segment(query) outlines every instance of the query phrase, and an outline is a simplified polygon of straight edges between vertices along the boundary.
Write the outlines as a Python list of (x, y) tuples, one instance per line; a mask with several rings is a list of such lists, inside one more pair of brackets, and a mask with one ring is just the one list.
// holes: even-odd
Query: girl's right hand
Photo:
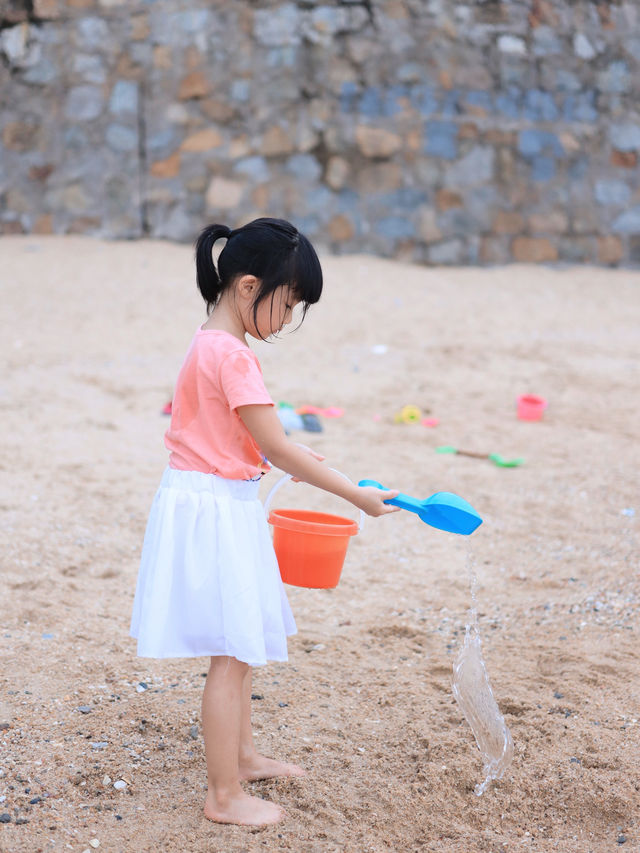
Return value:
[(357, 487), (357, 494), (353, 501), (354, 504), (368, 515), (375, 517), (394, 512), (399, 511), (400, 507), (385, 504), (384, 501), (394, 498), (399, 494), (399, 490), (382, 490), (372, 486)]

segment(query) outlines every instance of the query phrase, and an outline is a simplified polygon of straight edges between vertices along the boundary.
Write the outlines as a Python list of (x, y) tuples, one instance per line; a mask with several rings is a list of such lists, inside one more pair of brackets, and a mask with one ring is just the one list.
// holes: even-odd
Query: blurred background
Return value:
[(190, 242), (205, 223), (218, 220), (233, 226), (264, 214), (291, 219), (320, 247), (339, 253), (365, 252), (428, 264), (577, 263), (632, 266), (640, 264), (640, 5), (634, 0), (396, 0), (252, 2), (245, 0), (3, 0), (0, 4), (0, 234), (78, 234), (130, 239), (147, 237)]

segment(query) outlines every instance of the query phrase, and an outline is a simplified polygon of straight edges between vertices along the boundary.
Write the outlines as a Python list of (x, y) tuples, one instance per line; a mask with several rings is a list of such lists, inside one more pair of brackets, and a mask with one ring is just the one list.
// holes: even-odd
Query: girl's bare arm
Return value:
[(383, 502), (398, 495), (398, 490), (380, 490), (374, 487), (358, 487), (322, 464), (307, 452), (288, 439), (275, 410), (272, 406), (261, 404), (238, 407), (237, 412), (265, 456), (276, 467), (290, 474), (295, 478), (344, 498), (369, 515), (378, 516), (397, 511), (397, 507), (387, 505)]

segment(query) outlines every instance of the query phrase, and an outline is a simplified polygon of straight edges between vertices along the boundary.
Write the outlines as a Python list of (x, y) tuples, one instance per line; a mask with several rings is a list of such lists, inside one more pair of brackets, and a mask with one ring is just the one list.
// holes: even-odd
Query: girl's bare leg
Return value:
[(263, 756), (255, 749), (251, 724), (251, 700), (252, 684), (251, 669), (248, 668), (243, 680), (242, 693), (243, 697), (242, 708), (242, 716), (238, 760), (240, 781), (253, 781), (280, 776), (305, 776), (304, 769), (294, 764), (282, 762)]
[(205, 817), (217, 822), (247, 825), (264, 825), (278, 822), (284, 815), (283, 810), (275, 804), (257, 797), (250, 796), (241, 787), (238, 761), (243, 720), (244, 681), (249, 669), (247, 665), (234, 658), (213, 656), (205, 684), (202, 703), (202, 720), (207, 768), (208, 788), (204, 809)]

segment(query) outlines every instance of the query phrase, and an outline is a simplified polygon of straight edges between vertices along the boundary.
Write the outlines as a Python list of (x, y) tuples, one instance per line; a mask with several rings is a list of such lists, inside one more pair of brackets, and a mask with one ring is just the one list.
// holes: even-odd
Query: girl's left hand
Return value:
[[(326, 457), (323, 455), (318, 453), (307, 446), (297, 442), (295, 442), (296, 446), (310, 455), (314, 458), (319, 461), (324, 461)], [(292, 477), (292, 482), (302, 482), (299, 478)]]

